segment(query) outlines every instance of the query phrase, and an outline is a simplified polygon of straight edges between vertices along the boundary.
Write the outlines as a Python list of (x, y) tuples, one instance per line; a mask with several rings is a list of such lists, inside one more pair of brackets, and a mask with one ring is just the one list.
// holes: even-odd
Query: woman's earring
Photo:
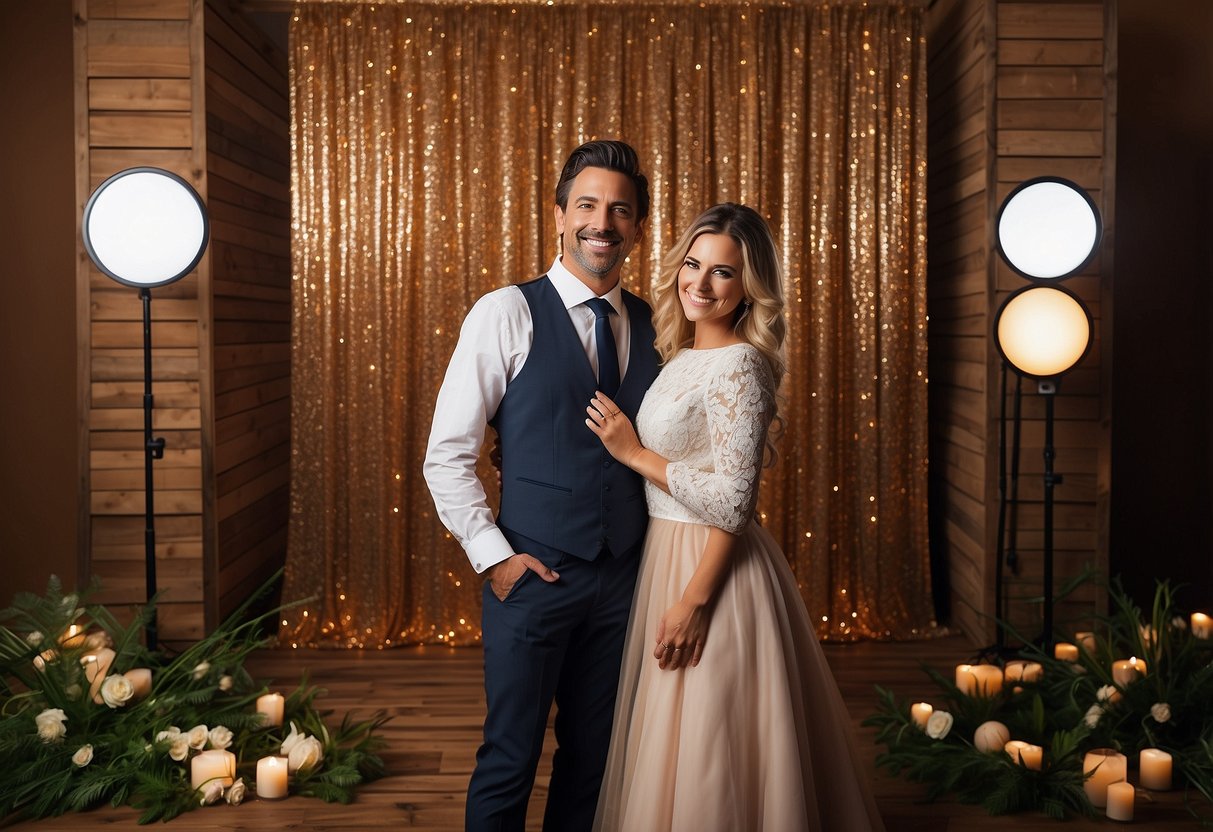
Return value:
[(750, 312), (753, 305), (752, 301), (745, 299), (740, 306), (741, 311), (735, 322), (735, 327), (740, 325), (742, 322)]

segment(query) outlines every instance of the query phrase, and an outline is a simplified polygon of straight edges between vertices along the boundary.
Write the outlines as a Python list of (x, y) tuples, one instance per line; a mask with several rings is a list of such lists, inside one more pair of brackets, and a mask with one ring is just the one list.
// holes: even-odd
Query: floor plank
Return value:
[[(391, 776), (361, 788), (353, 805), (341, 806), (295, 796), (281, 801), (250, 800), (238, 807), (216, 806), (189, 813), (171, 822), (173, 832), (204, 830), (311, 830), (315, 832), (353, 832), (383, 829), (411, 829), (450, 832), (462, 829), (464, 794), (479, 741), (484, 706), (480, 651), (474, 648), (411, 647), (384, 651), (263, 650), (248, 662), (250, 672), (285, 692), (297, 685), (304, 671), (327, 692), (319, 704), (339, 714), (352, 710), (365, 716), (382, 709), (394, 717), (382, 730), (389, 744), (384, 756)], [(824, 649), (846, 700), (889, 832), (970, 832), (974, 830), (1015, 830), (1019, 832), (1057, 832), (1057, 822), (1031, 813), (992, 819), (982, 809), (945, 800), (931, 804), (921, 803), (922, 787), (874, 770), (878, 748), (859, 722), (876, 708), (875, 684), (894, 689), (901, 698), (929, 698), (933, 689), (922, 665), (945, 670), (970, 657), (972, 648), (961, 638), (955, 636), (930, 641), (828, 645)], [(135, 828), (136, 811), (105, 807), (94, 811), (8, 827), (25, 832), (86, 832), (90, 829)], [(1135, 828), (1167, 830), (1195, 828), (1180, 792), (1168, 792), (1152, 802), (1137, 801)], [(527, 830), (539, 830), (551, 762), (551, 743), (549, 738), (530, 808)], [(1074, 832), (1109, 828), (1111, 821), (1076, 819), (1065, 826)]]

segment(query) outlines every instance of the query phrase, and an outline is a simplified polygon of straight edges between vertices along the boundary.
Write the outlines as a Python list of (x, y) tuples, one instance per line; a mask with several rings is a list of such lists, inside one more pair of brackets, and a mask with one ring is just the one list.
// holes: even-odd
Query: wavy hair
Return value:
[[(734, 203), (721, 203), (708, 208), (687, 229), (662, 261), (660, 277), (653, 291), (654, 325), (656, 333), (655, 345), (663, 364), (693, 341), (694, 327), (685, 317), (678, 290), (678, 277), (689, 251), (698, 237), (704, 234), (729, 235), (742, 253), (742, 286), (746, 303), (739, 304), (735, 313), (734, 330), (740, 338), (758, 349), (768, 364), (777, 392), (787, 369), (783, 343), (786, 331), (783, 273), (775, 243), (767, 222), (750, 207)], [(776, 413), (772, 427), (775, 434), (779, 433), (782, 422)], [(768, 449), (773, 452), (772, 438), (768, 437)]]

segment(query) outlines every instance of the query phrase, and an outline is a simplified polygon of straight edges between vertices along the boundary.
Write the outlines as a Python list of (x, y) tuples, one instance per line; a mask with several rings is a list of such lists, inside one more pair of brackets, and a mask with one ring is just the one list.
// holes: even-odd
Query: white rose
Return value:
[(224, 675), (219, 679), (218, 686), (219, 690), (225, 692), (231, 690), (233, 686), (233, 678), (229, 675)]
[(192, 673), (192, 678), (195, 680), (200, 680), (209, 672), (210, 666), (209, 662), (203, 661), (195, 667)]
[(180, 734), (171, 740), (169, 752), (170, 758), (178, 762), (184, 761), (188, 756), (190, 748), (187, 736), (183, 734)]
[(39, 631), (32, 631), (26, 635), (26, 642), (33, 647), (37, 647), (44, 641), (44, 634)]
[(78, 602), (78, 596), (75, 594), (71, 594), (64, 596), (61, 600), (61, 608), (68, 610), (74, 608)]
[(104, 631), (97, 631), (87, 635), (84, 642), (86, 650), (98, 650), (104, 648), (111, 648), (113, 645), (113, 641), (108, 632)]
[(242, 778), (238, 778), (228, 789), (225, 796), (227, 802), (231, 805), (238, 805), (243, 801), (246, 791), (246, 787)]
[(1093, 728), (1097, 726), (1104, 711), (1103, 707), (1098, 704), (1093, 704), (1084, 716), (1084, 722), (1088, 727)]
[(1186, 630), (1188, 625), (1186, 620), (1181, 616), (1175, 616), (1171, 622), (1172, 627), (1179, 630)]
[(1150, 710), (1151, 715), (1156, 722), (1161, 723), (1167, 723), (1171, 718), (1171, 712), (1168, 703), (1155, 703)]
[(168, 729), (158, 732), (155, 738), (155, 742), (173, 741), (180, 737), (182, 733), (178, 727), (174, 726), (170, 726)]
[(60, 741), (66, 734), (66, 728), (64, 724), (67, 718), (63, 710), (56, 708), (43, 710), (35, 719), (39, 738), (45, 743)]
[(217, 726), (209, 731), (209, 742), (211, 747), (217, 749), (225, 749), (229, 747), (233, 739), (233, 735), (232, 731), (224, 726)]
[(319, 740), (312, 736), (307, 736), (294, 745), (288, 755), (288, 772), (293, 772), (310, 769), (318, 765), (323, 759), (323, 748)]
[(927, 735), (934, 739), (943, 739), (949, 732), (953, 724), (954, 720), (953, 716), (947, 711), (935, 710), (928, 719), (926, 730)]
[(197, 725), (190, 729), (186, 735), (189, 747), (195, 750), (201, 750), (205, 747), (209, 737), (209, 730), (206, 725)]
[(87, 744), (80, 747), (72, 756), (72, 761), (76, 766), (81, 767), (87, 766), (91, 761), (93, 757), (93, 748), (91, 744)]
[(101, 685), (100, 695), (104, 703), (111, 709), (115, 709), (124, 705), (131, 699), (134, 693), (134, 686), (128, 678), (120, 674), (116, 674), (107, 677)]
[(290, 732), (281, 744), (281, 754), (285, 756), (289, 755), (291, 750), (306, 736), (300, 733), (296, 725), (292, 720)]
[(1104, 685), (1097, 690), (1096, 697), (1098, 702), (1116, 702), (1119, 698), (1119, 692), (1114, 685)]
[(211, 780), (201, 788), (202, 794), (200, 800), (200, 805), (209, 805), (215, 803), (223, 796), (224, 788), (221, 780)]

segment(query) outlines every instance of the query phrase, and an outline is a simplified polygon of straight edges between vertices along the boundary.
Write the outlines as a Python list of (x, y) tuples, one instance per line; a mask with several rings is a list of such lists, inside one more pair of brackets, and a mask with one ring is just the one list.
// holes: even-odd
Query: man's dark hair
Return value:
[(586, 142), (572, 152), (565, 163), (556, 187), (555, 202), (562, 210), (567, 210), (567, 203), (573, 181), (582, 170), (588, 167), (595, 167), (615, 171), (628, 176), (634, 184), (637, 197), (637, 221), (643, 220), (648, 216), (650, 199), (647, 177), (641, 172), (637, 153), (631, 146), (622, 141), (608, 140)]

